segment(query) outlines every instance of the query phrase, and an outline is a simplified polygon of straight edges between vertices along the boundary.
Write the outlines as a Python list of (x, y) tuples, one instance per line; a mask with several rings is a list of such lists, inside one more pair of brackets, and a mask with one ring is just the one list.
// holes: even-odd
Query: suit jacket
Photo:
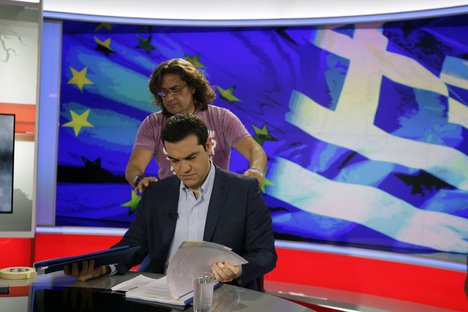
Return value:
[[(251, 289), (263, 291), (263, 275), (275, 268), (277, 256), (275, 251), (271, 217), (270, 213), (261, 196), (257, 182), (254, 178), (225, 171), (216, 167), (215, 176), (212, 194), (210, 199), (204, 233), (204, 240), (224, 245), (231, 248), (235, 252), (245, 258), (249, 263), (242, 266), (242, 274), (236, 281), (237, 285)], [(146, 268), (147, 272), (163, 273), (175, 231), (177, 219), (174, 215), (178, 208), (180, 181), (175, 175), (151, 184), (145, 189), (135, 219), (122, 239), (117, 245), (141, 245), (140, 249), (129, 263), (119, 264), (117, 268), (119, 273), (126, 273), (132, 266), (140, 264), (144, 257), (149, 254), (150, 262)]]

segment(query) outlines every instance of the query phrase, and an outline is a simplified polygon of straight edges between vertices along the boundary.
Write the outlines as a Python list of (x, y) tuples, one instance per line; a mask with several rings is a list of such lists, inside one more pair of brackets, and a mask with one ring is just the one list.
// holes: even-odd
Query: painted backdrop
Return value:
[[(272, 214), (275, 234), (278, 239), (349, 244), (398, 251), (424, 251), (437, 250), (468, 253), (468, 144), (467, 137), (468, 115), (468, 29), (466, 16), (376, 24), (265, 28), (193, 28), (120, 25), (64, 21), (56, 217), (56, 225), (73, 225), (127, 227), (133, 218), (139, 199), (124, 179), (124, 172), (139, 124), (149, 114), (155, 111), (147, 85), (149, 75), (158, 63), (174, 57), (186, 58), (205, 73), (217, 92), (215, 104), (229, 109), (236, 114), (269, 155), (268, 169), (262, 191)], [(231, 170), (240, 173), (249, 165), (240, 155), (233, 152)], [(157, 173), (154, 163), (147, 171)]]

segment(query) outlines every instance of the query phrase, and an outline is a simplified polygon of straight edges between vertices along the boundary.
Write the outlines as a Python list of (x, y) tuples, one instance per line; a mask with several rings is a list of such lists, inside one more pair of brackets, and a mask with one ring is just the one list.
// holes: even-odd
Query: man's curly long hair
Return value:
[(173, 115), (164, 107), (161, 97), (158, 94), (162, 83), (162, 79), (165, 74), (177, 74), (187, 85), (187, 86), (195, 89), (195, 93), (193, 94), (196, 110), (206, 110), (208, 106), (215, 98), (216, 94), (215, 92), (204, 75), (198, 70), (188, 61), (180, 58), (176, 58), (164, 62), (158, 65), (154, 70), (149, 81), (149, 88), (154, 97), (153, 102), (162, 109), (164, 115), (169, 116)]

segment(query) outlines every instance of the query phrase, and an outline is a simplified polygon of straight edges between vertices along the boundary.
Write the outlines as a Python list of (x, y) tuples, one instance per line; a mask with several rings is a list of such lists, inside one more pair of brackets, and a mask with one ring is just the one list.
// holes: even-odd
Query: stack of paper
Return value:
[(234, 265), (240, 265), (248, 263), (245, 259), (233, 252), (228, 247), (215, 243), (200, 241), (186, 241), (180, 245), (170, 262), (167, 271), (167, 281), (172, 294), (177, 297), (183, 296), (193, 290), (192, 278), (195, 273), (206, 272), (211, 272), (211, 266), (217, 262), (228, 262)]
[(113, 287), (112, 291), (126, 291), (126, 298), (131, 299), (141, 300), (161, 303), (180, 306), (184, 306), (191, 302), (193, 297), (193, 289), (192, 278), (195, 273), (204, 272), (210, 272), (213, 264), (221, 261), (228, 262), (234, 265), (239, 265), (247, 263), (245, 259), (236, 254), (226, 247), (218, 244), (200, 241), (185, 241), (178, 249), (171, 260), (167, 271), (167, 275), (158, 279), (151, 278), (141, 275)]
[(140, 275), (134, 278), (117, 285), (111, 288), (114, 291), (125, 291), (126, 298), (167, 304), (180, 306), (184, 306), (188, 304), (192, 301), (192, 292), (179, 298), (177, 298), (172, 295), (168, 286), (166, 276), (156, 279), (147, 277), (143, 275)]

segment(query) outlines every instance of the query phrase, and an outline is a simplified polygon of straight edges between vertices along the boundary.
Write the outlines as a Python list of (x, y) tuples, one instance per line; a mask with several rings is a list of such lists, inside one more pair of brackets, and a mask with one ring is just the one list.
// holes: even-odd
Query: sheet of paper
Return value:
[(221, 261), (229, 262), (235, 265), (239, 265), (247, 263), (247, 261), (226, 247), (218, 244), (200, 241), (185, 241), (178, 249), (171, 260), (168, 267), (166, 276), (158, 279), (150, 278), (143, 275), (139, 275), (129, 280), (112, 287), (111, 290), (116, 291), (126, 291), (125, 295), (127, 299), (148, 301), (180, 306), (184, 306), (193, 300), (193, 290), (192, 277), (194, 273), (210, 271), (213, 263)]
[(225, 246), (209, 242), (193, 241), (186, 241), (178, 249), (171, 260), (167, 269), (168, 283), (171, 292), (174, 297), (180, 297), (193, 291), (192, 280), (193, 273), (204, 272), (210, 272), (213, 264), (217, 262), (228, 262), (234, 265), (239, 265), (247, 263), (246, 260), (235, 253)]
[(153, 279), (148, 283), (130, 290), (126, 292), (126, 298), (131, 299), (141, 300), (176, 305), (181, 306), (185, 306), (190, 300), (192, 296), (189, 294), (180, 298), (176, 298), (172, 295), (168, 286), (166, 277), (163, 277), (159, 279)]
[(133, 289), (140, 288), (152, 282), (157, 279), (147, 277), (143, 275), (138, 275), (138, 276), (116, 285), (111, 288), (112, 291), (129, 291)]

